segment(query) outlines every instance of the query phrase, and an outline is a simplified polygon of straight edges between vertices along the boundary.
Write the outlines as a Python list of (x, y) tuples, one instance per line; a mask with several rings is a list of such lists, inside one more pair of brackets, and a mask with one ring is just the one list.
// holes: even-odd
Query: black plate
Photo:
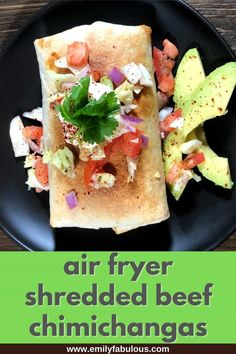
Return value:
[[(32, 42), (36, 38), (47, 36), (75, 26), (99, 20), (123, 24), (136, 25), (144, 23), (152, 27), (154, 44), (159, 47), (164, 37), (174, 41), (180, 49), (180, 57), (191, 47), (196, 46), (200, 49), (206, 73), (235, 58), (229, 47), (211, 25), (194, 10), (181, 1), (146, 1), (141, 1), (71, 1), (55, 1), (38, 13), (4, 53), (0, 65), (1, 127), (0, 134), (1, 153), (0, 196), (0, 221), (3, 229), (19, 243), (31, 250), (193, 250), (205, 250), (213, 248), (221, 242), (235, 230), (236, 222), (235, 212), (236, 208), (236, 192), (223, 190), (214, 186), (206, 180), (202, 183), (190, 183), (180, 202), (176, 203), (170, 195), (168, 195), (171, 216), (169, 220), (158, 225), (141, 228), (118, 237), (110, 230), (96, 231), (72, 228), (52, 230), (49, 226), (48, 194), (40, 195), (28, 191), (25, 185), (26, 175), (22, 161), (14, 159), (8, 132), (11, 118), (18, 114), (31, 109), (41, 104), (40, 83), (36, 59)], [(227, 116), (207, 122), (206, 129), (208, 140), (217, 153), (229, 157), (233, 179), (236, 177), (236, 160), (235, 156), (236, 146), (236, 98), (234, 93)]]

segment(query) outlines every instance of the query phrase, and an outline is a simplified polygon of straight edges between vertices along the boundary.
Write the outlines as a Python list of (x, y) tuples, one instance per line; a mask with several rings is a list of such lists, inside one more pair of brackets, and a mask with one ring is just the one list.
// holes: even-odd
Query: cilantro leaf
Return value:
[(72, 87), (71, 94), (71, 102), (72, 100), (75, 106), (75, 109), (81, 108), (82, 107), (88, 103), (88, 91), (90, 82), (90, 78), (89, 77), (85, 77), (80, 79), (80, 86), (77, 85)]
[(106, 94), (106, 93), (101, 96), (99, 100), (95, 100), (95, 99), (91, 100), (88, 104), (81, 109), (76, 111), (74, 115), (74, 116), (78, 115), (87, 116), (97, 116), (101, 117), (113, 111), (119, 111), (120, 107), (119, 101), (116, 97), (114, 92), (111, 92)]
[(79, 128), (79, 134), (81, 134), (84, 141), (91, 143), (100, 143), (104, 141), (106, 137), (111, 136), (118, 125), (118, 122), (115, 116), (120, 110), (120, 104), (114, 92), (105, 93), (97, 100), (93, 99), (88, 102), (88, 93), (90, 78), (87, 77), (80, 80), (80, 86), (74, 86), (65, 98), (60, 106), (60, 110), (61, 114), (65, 120)]
[(81, 131), (79, 132), (82, 132), (83, 138), (86, 142), (93, 144), (94, 142), (99, 143), (105, 141), (105, 137), (107, 136), (111, 136), (114, 130), (117, 128), (118, 124), (117, 120), (112, 117), (107, 116), (97, 120), (93, 118), (83, 117), (81, 120)]

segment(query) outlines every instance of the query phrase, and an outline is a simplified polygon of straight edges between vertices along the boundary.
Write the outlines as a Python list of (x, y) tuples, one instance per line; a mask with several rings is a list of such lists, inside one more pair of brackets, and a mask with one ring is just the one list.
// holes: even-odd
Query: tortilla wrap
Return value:
[[(116, 182), (113, 188), (87, 191), (83, 178), (85, 162), (78, 160), (76, 166), (76, 177), (72, 179), (64, 175), (54, 166), (49, 165), (50, 205), (50, 223), (52, 227), (76, 227), (97, 229), (102, 228), (118, 228), (119, 233), (137, 227), (160, 222), (168, 218), (169, 214), (166, 197), (165, 181), (163, 171), (161, 145), (159, 127), (157, 116), (158, 111), (152, 58), (151, 41), (151, 29), (145, 25), (137, 26), (124, 26), (100, 22), (96, 22), (91, 25), (83, 25), (52, 36), (36, 40), (35, 45), (39, 65), (43, 98), (43, 112), (44, 140), (46, 149), (50, 149), (54, 152), (66, 145), (63, 136), (61, 123), (54, 111), (50, 107), (50, 97), (58, 91), (58, 84), (59, 80), (70, 81), (71, 74), (64, 69), (59, 69), (54, 66), (54, 60), (65, 55), (67, 46), (75, 41), (87, 42), (89, 50), (89, 62), (92, 68), (100, 71), (102, 75), (107, 75), (114, 66), (120, 68), (124, 65), (132, 62), (141, 63), (147, 68), (153, 78), (153, 87), (144, 87), (137, 101), (138, 107), (134, 113), (145, 120), (138, 126), (149, 139), (147, 147), (143, 148), (140, 155), (137, 171), (133, 182), (128, 182), (128, 172), (126, 159), (123, 153), (112, 154), (110, 162), (116, 169)], [(70, 190), (75, 190), (80, 204), (71, 211), (65, 200), (65, 196)]]

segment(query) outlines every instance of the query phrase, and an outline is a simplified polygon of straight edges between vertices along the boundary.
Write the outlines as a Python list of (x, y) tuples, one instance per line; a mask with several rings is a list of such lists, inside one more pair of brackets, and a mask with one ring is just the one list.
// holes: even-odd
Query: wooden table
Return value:
[[(188, 0), (187, 2), (195, 8), (211, 22), (229, 43), (236, 53), (236, 0)], [(47, 3), (49, 1), (38, 0), (34, 1), (26, 0), (0, 0), (0, 49), (1, 51), (8, 39), (12, 38), (16, 33), (32, 15), (34, 13)], [(0, 250), (18, 251), (23, 249), (6, 236), (4, 232), (0, 231)], [(222, 251), (228, 250), (231, 251), (236, 251), (236, 232), (231, 237), (216, 249)]]

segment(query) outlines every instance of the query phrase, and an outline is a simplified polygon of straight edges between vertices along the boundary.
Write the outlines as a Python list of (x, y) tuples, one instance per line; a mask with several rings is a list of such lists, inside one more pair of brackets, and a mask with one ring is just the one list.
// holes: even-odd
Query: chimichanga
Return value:
[[(96, 22), (91, 25), (83, 25), (52, 36), (36, 40), (35, 45), (39, 65), (43, 97), (43, 110), (44, 142), (46, 150), (51, 152), (51, 164), (49, 160), (50, 210), (50, 222), (52, 227), (119, 228), (120, 232), (137, 227), (160, 222), (169, 217), (163, 171), (160, 135), (157, 120), (157, 110), (156, 89), (154, 79), (151, 46), (151, 29), (145, 25), (137, 26), (125, 26), (100, 22)], [(67, 146), (74, 155), (74, 173), (69, 175), (67, 169), (62, 170), (57, 152)], [(76, 199), (75, 205), (71, 207), (66, 198), (71, 191)], [(79, 48), (79, 52), (73, 53), (73, 47)], [(57, 157), (57, 163), (53, 163), (52, 156)], [(81, 63), (76, 68), (76, 60)]]

